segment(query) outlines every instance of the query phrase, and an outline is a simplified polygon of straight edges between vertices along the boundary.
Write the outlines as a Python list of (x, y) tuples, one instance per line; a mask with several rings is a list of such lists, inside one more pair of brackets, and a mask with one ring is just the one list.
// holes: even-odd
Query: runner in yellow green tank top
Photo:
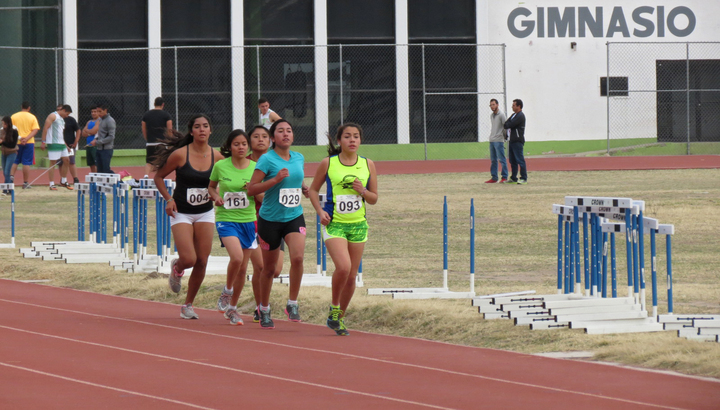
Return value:
[[(338, 145), (337, 148), (330, 137), (328, 150), (329, 156), (320, 163), (311, 186), (309, 196), (323, 226), (323, 237), (329, 254), (335, 265), (332, 281), (332, 298), (327, 326), (343, 337), (349, 334), (344, 322), (344, 316), (355, 290), (356, 277), (367, 239), (368, 227), (366, 219), (366, 204), (376, 204), (378, 199), (377, 186), (377, 175), (374, 163), (369, 159), (359, 156), (357, 152), (362, 140), (362, 127), (353, 123), (346, 123), (339, 127), (334, 138)], [(319, 189), (327, 182), (327, 202), (323, 209), (319, 201)]]

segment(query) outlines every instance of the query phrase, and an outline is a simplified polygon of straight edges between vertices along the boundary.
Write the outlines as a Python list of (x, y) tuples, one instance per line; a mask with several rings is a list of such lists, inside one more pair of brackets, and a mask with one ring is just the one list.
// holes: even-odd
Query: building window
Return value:
[(312, 44), (314, 37), (314, 11), (313, 0), (245, 0), (244, 5), (244, 32), (246, 44)]
[(394, 19), (395, 11), (395, 0), (334, 0), (327, 3), (327, 17), (328, 39), (329, 44), (356, 44), (361, 41), (367, 43), (372, 41), (384, 43), (393, 41), (395, 37), (395, 23)]
[[(609, 77), (610, 92), (610, 96), (628, 96), (628, 77)], [(607, 88), (608, 84), (607, 77), (600, 77), (600, 94), (603, 98), (608, 96), (608, 92)]]
[(414, 0), (408, 2), (408, 35), (411, 43), (447, 41), (458, 43), (468, 43), (475, 42), (476, 34), (475, 9), (476, 0)]
[(199, 45), (230, 45), (230, 0), (163, 0), (161, 7), (162, 19), (161, 26), (163, 46)]

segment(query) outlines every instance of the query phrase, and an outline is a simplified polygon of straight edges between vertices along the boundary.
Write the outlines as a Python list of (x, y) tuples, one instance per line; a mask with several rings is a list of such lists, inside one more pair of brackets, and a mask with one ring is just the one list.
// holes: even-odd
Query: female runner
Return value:
[[(168, 201), (165, 210), (170, 217), (171, 229), (179, 257), (171, 261), (171, 272), (168, 280), (172, 292), (179, 293), (181, 289), (181, 280), (185, 269), (192, 268), (186, 299), (181, 308), (181, 317), (185, 319), (199, 319), (194, 310), (192, 304), (204, 278), (208, 259), (211, 251), (215, 218), (213, 206), (207, 189), (213, 165), (224, 157), (209, 146), (208, 142), (212, 131), (209, 118), (201, 113), (192, 117), (188, 123), (189, 132), (184, 136), (174, 130), (164, 142), (167, 149), (158, 151), (154, 164), (158, 171), (154, 177), (154, 181), (160, 194)], [(174, 170), (176, 174), (176, 187), (171, 197), (162, 180)]]
[(258, 248), (257, 244), (255, 202), (253, 197), (247, 195), (246, 185), (251, 179), (256, 163), (247, 158), (249, 147), (247, 134), (242, 130), (234, 130), (229, 135), (220, 152), (227, 157), (220, 161), (213, 167), (208, 188), (210, 197), (216, 206), (216, 228), (222, 244), (226, 249), (230, 257), (227, 272), (226, 284), (217, 303), (218, 310), (224, 313), (225, 318), (230, 320), (230, 325), (244, 325), (237, 311), (237, 305), (240, 295), (245, 284), (247, 265), (253, 250)]
[[(271, 143), (269, 131), (262, 125), (256, 125), (250, 132), (250, 141), (251, 153), (247, 158), (257, 163), (260, 157), (266, 153), (270, 149)], [(261, 250), (258, 248), (252, 252), (251, 259), (254, 274), (252, 278), (252, 286), (256, 302), (256, 306), (253, 316), (253, 322), (257, 323), (260, 319), (259, 313), (260, 297), (260, 274), (263, 266)], [(282, 271), (284, 260), (285, 242), (281, 239), (280, 252), (274, 274), (274, 278), (279, 277)], [(255, 203), (256, 215), (258, 214), (262, 203), (262, 194), (255, 197)]]
[[(369, 159), (359, 156), (357, 152), (362, 140), (362, 129), (358, 124), (346, 123), (338, 128), (335, 138), (338, 145), (336, 148), (330, 138), (328, 150), (329, 156), (320, 163), (310, 188), (310, 198), (323, 226), (323, 237), (329, 254), (333, 261), (335, 268), (332, 279), (332, 298), (329, 316), (325, 324), (338, 335), (345, 336), (349, 334), (344, 322), (345, 313), (354, 294), (357, 273), (367, 239), (368, 227), (366, 219), (366, 204), (374, 204), (378, 201), (377, 184), (377, 176), (374, 163)], [(328, 200), (322, 209), (319, 200), (319, 189), (328, 180), (327, 195)]]
[(269, 300), (273, 282), (273, 277), (280, 253), (279, 249), (282, 238), (288, 246), (291, 266), (290, 271), (289, 297), (285, 311), (290, 321), (301, 322), (297, 300), (303, 273), (303, 263), (306, 231), (303, 210), (300, 204), (301, 193), (307, 195), (307, 187), (303, 185), (304, 171), (304, 157), (299, 153), (290, 150), (294, 137), (291, 123), (281, 119), (274, 122), (270, 129), (270, 134), (275, 147), (260, 158), (257, 164), (251, 181), (248, 185), (248, 195), (265, 194), (258, 218), (258, 234), (263, 256), (263, 268), (260, 280), (260, 324), (263, 329), (274, 329), (274, 323), (271, 316)]

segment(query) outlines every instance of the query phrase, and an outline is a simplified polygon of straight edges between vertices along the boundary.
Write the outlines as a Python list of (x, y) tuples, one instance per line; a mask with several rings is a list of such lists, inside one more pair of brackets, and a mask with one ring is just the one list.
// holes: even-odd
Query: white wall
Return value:
[[(607, 76), (606, 42), (691, 42), (720, 40), (720, 2), (703, 0), (655, 2), (628, 0), (620, 2), (601, 0), (579, 2), (570, 0), (510, 2), (503, 0), (489, 0), (487, 19), (490, 43), (507, 43), (506, 56), (507, 90), (508, 104), (515, 98), (523, 99), (527, 120), (526, 139), (533, 140), (603, 139), (607, 137), (607, 98), (600, 96), (600, 77)], [(658, 6), (664, 7), (665, 21), (673, 9), (683, 5), (692, 11), (696, 19), (696, 26), (690, 35), (679, 37), (672, 34), (665, 22), (664, 36), (658, 36), (657, 22)], [(627, 107), (625, 120), (627, 137), (648, 136), (648, 128), (655, 132), (655, 107), (643, 107), (638, 116), (633, 116), (633, 110), (638, 108), (631, 97), (612, 97), (625, 99), (618, 104)], [(654, 55), (648, 52), (645, 56), (627, 56), (630, 89), (654, 83)], [(564, 37), (549, 37), (548, 15), (550, 7), (558, 7), (561, 14), (568, 8), (575, 8), (576, 35), (571, 38), (567, 32)], [(603, 7), (603, 37), (594, 38), (588, 30), (581, 38), (577, 22), (579, 7), (588, 7), (594, 16), (595, 7)], [(520, 38), (513, 35), (508, 27), (508, 16), (517, 7), (524, 7), (532, 13), (529, 17), (519, 16), (514, 21), (516, 29), (524, 30), (523, 22), (534, 21), (535, 30), (526, 37)], [(608, 27), (615, 6), (621, 6), (630, 36), (626, 38), (619, 32), (607, 38)], [(635, 21), (633, 11), (640, 6), (650, 6), (654, 13), (640, 16), (652, 21), (653, 33), (645, 38), (634, 35), (634, 30), (642, 31), (646, 29)], [(544, 38), (538, 35), (538, 7), (545, 9)], [(674, 20), (679, 30), (687, 27), (687, 19), (681, 15)], [(643, 104), (654, 103), (654, 98), (640, 97)], [(613, 69), (610, 76), (623, 76), (619, 69)], [(577, 50), (571, 50), (570, 42), (577, 42)], [(651, 65), (644, 69), (634, 65)], [(644, 73), (633, 78), (631, 73)], [(657, 58), (667, 58), (658, 52)]]

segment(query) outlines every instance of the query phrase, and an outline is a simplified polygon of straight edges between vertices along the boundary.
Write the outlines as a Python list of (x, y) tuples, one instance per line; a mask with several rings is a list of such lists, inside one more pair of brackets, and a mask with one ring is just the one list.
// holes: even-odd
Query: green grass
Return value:
[[(555, 293), (557, 220), (551, 213), (551, 204), (562, 203), (565, 195), (614, 196), (646, 200), (646, 215), (676, 226), (673, 242), (673, 266), (675, 313), (720, 314), (720, 236), (716, 235), (720, 214), (720, 170), (693, 170), (574, 172), (570, 179), (567, 172), (531, 172), (528, 186), (485, 184), (486, 174), (469, 173), (379, 176), (379, 204), (368, 207), (370, 234), (363, 261), (365, 287), (357, 289), (346, 318), (349, 329), (422, 338), (459, 344), (532, 353), (559, 351), (590, 351), (596, 355), (592, 359), (720, 378), (720, 344), (696, 342), (678, 338), (673, 332), (643, 334), (587, 335), (577, 330), (530, 331), (527, 327), (517, 327), (507, 320), (483, 320), (468, 300), (392, 300), (387, 297), (366, 295), (366, 288), (389, 287), (437, 287), (442, 285), (442, 196), (448, 195), (449, 218), (449, 289), (463, 291), (469, 288), (469, 201), (474, 197), (476, 209), (476, 292), (480, 295), (533, 289), (539, 294)], [(185, 290), (178, 296), (168, 290), (166, 278), (114, 271), (104, 264), (76, 265), (22, 258), (16, 249), (0, 249), (0, 277), (14, 279), (50, 279), (49, 285), (179, 304), (184, 300)], [(75, 193), (63, 190), (54, 192), (39, 188), (17, 192), (17, 247), (28, 247), (32, 240), (75, 240)], [(304, 286), (300, 293), (303, 317), (310, 323), (323, 324), (331, 289)], [(225, 279), (223, 275), (208, 275), (195, 301), (198, 307), (213, 308)], [(306, 273), (315, 273), (315, 216), (307, 201), (303, 203), (309, 225), (304, 268)], [(658, 239), (659, 312), (666, 312), (664, 239)], [(8, 242), (8, 198), (0, 199), (0, 242)], [(274, 285), (271, 304), (282, 304), (287, 297), (286, 285)], [(248, 284), (240, 298), (241, 310), (248, 313), (254, 301)], [(624, 244), (618, 242), (618, 263), (620, 279), (624, 274)], [(226, 255), (215, 238), (212, 255)], [(649, 268), (646, 281), (650, 287)]]

